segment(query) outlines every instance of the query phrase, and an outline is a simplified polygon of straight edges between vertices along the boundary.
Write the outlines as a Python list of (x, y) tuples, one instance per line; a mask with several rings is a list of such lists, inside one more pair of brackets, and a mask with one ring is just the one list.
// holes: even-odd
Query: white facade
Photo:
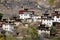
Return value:
[(23, 14), (19, 14), (20, 18), (20, 19), (24, 19), (31, 18), (31, 13), (29, 12), (24, 12)]
[(41, 35), (42, 33), (46, 33), (50, 35), (50, 31), (46, 31), (42, 30), (43, 31), (39, 30), (38, 29), (38, 34)]
[(14, 28), (14, 26), (9, 24), (3, 24), (2, 26), (3, 30), (13, 32)]
[(50, 28), (53, 24), (53, 22), (60, 22), (60, 18), (57, 18), (57, 16), (54, 16), (52, 21), (52, 19), (49, 20), (45, 19), (40, 20), (42, 21), (42, 24), (45, 24), (49, 26)]
[(56, 16), (53, 17), (54, 21), (52, 22), (60, 22), (60, 18), (56, 18), (58, 17)]
[(53, 22), (53, 20), (50, 20), (45, 19), (41, 20), (42, 22), (42, 24), (44, 24), (50, 27), (52, 26)]

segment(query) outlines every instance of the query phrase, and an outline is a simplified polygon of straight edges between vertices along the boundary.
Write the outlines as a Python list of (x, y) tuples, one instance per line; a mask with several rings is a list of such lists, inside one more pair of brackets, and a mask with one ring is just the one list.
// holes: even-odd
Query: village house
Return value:
[(60, 22), (60, 12), (59, 11), (55, 11), (55, 12), (51, 14), (54, 20), (53, 22)]
[(38, 30), (38, 34), (40, 35), (44, 34), (46, 36), (47, 34), (47, 37), (50, 36), (50, 31), (45, 30), (47, 31), (42, 30)]
[(54, 16), (54, 22), (60, 22), (60, 17)]
[(53, 20), (51, 16), (41, 16), (41, 20), (42, 24), (44, 24), (49, 27), (51, 27), (53, 22)]
[(40, 21), (39, 22), (41, 21), (41, 16), (37, 15), (34, 14), (34, 11), (29, 10), (31, 11), (27, 10), (29, 9), (23, 9), (25, 10), (20, 10), (19, 13), (19, 17), (21, 18), (18, 18), (24, 21), (25, 20), (30, 23), (33, 21), (34, 22)]
[(19, 12), (19, 16), (20, 18), (18, 19), (26, 19), (31, 18), (34, 13), (34, 11), (28, 11), (28, 9), (23, 9), (25, 10), (20, 10)]
[(13, 24), (6, 23), (2, 24), (3, 31), (4, 30), (8, 32), (14, 32), (14, 25)]
[(59, 11), (55, 11), (50, 15), (52, 16), (48, 16), (48, 14), (44, 14), (44, 16), (41, 16), (41, 20), (42, 24), (44, 24), (50, 27), (53, 25), (53, 22), (60, 22), (60, 12)]
[(50, 36), (50, 32), (49, 27), (44, 24), (40, 24), (40, 26), (38, 28), (38, 33), (39, 35), (43, 35), (44, 33), (45, 37), (47, 33), (47, 36)]

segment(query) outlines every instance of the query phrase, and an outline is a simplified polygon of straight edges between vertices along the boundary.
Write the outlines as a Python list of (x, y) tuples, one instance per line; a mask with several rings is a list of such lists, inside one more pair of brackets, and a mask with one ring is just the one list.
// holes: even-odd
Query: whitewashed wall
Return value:
[(56, 16), (53, 17), (54, 21), (52, 22), (60, 22), (60, 18), (56, 18), (58, 17)]
[(39, 30), (38, 29), (38, 33), (40, 36), (43, 32), (44, 33), (50, 34), (50, 31), (46, 31), (42, 30), (43, 31)]
[(53, 20), (50, 20), (45, 19), (41, 20), (43, 25), (44, 24), (45, 24), (49, 26), (50, 28), (52, 26), (53, 22)]
[(3, 24), (2, 26), (3, 30), (13, 32), (14, 28), (14, 26), (9, 24)]

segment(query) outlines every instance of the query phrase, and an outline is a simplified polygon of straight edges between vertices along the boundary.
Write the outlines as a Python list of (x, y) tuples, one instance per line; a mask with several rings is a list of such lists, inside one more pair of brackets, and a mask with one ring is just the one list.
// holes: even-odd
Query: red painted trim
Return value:
[(34, 11), (31, 11), (21, 10), (20, 9), (19, 14), (25, 14), (22, 12), (32, 12), (33, 15), (34, 13)]

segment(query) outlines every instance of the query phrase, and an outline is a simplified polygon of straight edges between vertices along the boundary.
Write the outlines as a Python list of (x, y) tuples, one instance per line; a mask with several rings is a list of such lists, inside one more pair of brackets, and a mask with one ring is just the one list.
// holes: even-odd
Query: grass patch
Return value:
[(56, 7), (59, 8), (60, 8), (60, 2), (58, 2), (57, 4), (56, 2)]
[(55, 0), (49, 0), (50, 5), (53, 5)]

